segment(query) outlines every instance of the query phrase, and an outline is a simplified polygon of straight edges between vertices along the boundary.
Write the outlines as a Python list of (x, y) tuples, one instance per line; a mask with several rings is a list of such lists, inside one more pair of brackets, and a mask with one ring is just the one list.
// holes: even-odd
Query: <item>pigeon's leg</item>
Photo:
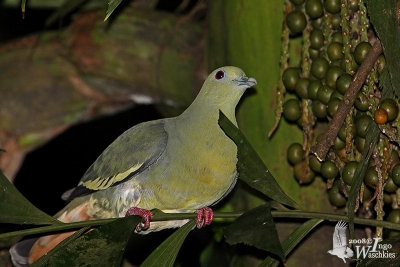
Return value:
[(139, 232), (142, 230), (148, 229), (150, 226), (150, 220), (153, 216), (153, 214), (151, 211), (144, 209), (143, 209), (136, 207), (132, 207), (128, 209), (125, 215), (126, 216), (133, 215), (137, 215), (143, 218), (143, 222), (138, 224), (136, 227), (136, 231)]
[(197, 228), (201, 228), (210, 224), (211, 224), (212, 220), (213, 220), (214, 214), (211, 208), (207, 207), (205, 207), (196, 211), (197, 213), (197, 220), (196, 224)]

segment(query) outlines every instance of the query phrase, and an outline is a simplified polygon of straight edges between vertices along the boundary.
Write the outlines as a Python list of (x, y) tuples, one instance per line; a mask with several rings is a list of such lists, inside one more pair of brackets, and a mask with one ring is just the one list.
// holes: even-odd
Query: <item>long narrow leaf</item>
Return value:
[(253, 209), (247, 212), (238, 218), (230, 225), (225, 229), (224, 234), (228, 243), (232, 245), (242, 243), (256, 247), (274, 254), (278, 256), (282, 259), (284, 259), (284, 255), (282, 247), (280, 243), (271, 212), (270, 205), (268, 202), (267, 204)]
[(75, 232), (74, 234), (64, 240), (47, 254), (46, 257), (42, 257), (37, 260), (37, 261), (33, 263), (31, 267), (35, 267), (46, 266), (48, 263), (48, 259), (52, 257), (55, 257), (60, 250), (67, 249), (67, 246), (73, 242), (81, 236), (91, 228), (89, 227), (83, 227)]
[(123, 0), (109, 0), (108, 3), (108, 7), (106, 11), (106, 16), (104, 20), (105, 22), (108, 19), (113, 12), (119, 5)]
[(238, 163), (237, 165), (240, 179), (256, 190), (262, 193), (268, 197), (281, 203), (295, 208), (299, 206), (290, 197), (285, 194), (260, 157), (244, 136), (236, 126), (220, 111), (219, 124), (226, 134), (234, 141), (238, 148)]
[(361, 162), (365, 164), (358, 164), (358, 165), (354, 174), (354, 180), (352, 186), (350, 190), (348, 199), (347, 204), (348, 209), (349, 223), (350, 237), (354, 239), (354, 220), (355, 212), (354, 212), (357, 196), (359, 192), (362, 183), (368, 166), (367, 162), (368, 162), (371, 156), (375, 146), (377, 142), (380, 131), (375, 122), (372, 121), (368, 126), (368, 130), (366, 138), (365, 144), (362, 155)]
[[(398, 27), (398, 7), (397, 5), (398, 1), (388, 0), (382, 0), (378, 1), (374, 0), (364, 0), (367, 5), (368, 14), (380, 40), (381, 40), (387, 64), (386, 65), (388, 69), (391, 81), (393, 85), (400, 85), (400, 53), (398, 53), (398, 45), (400, 42), (400, 31)], [(400, 86), (394, 86), (393, 89), (398, 97), (400, 95)]]
[[(316, 226), (320, 224), (323, 220), (319, 219), (311, 219), (306, 222), (293, 231), (282, 243), (282, 246), (285, 257), (287, 257), (292, 250), (300, 243), (309, 232), (313, 230)], [(279, 265), (279, 261), (269, 256), (258, 266), (261, 267), (276, 267)]]
[(116, 267), (121, 265), (122, 260), (126, 245), (134, 231), (136, 226), (141, 220), (139, 216), (130, 216), (118, 219), (94, 229), (82, 235), (83, 230), (82, 230), (60, 243), (61, 247), (52, 251), (43, 257), (31, 267), (58, 266), (105, 266)]
[(140, 266), (143, 267), (149, 267), (153, 266), (162, 267), (172, 267), (174, 263), (178, 253), (184, 241), (189, 233), (195, 226), (195, 221), (191, 220), (183, 226), (176, 231), (170, 236), (159, 246), (152, 252)]

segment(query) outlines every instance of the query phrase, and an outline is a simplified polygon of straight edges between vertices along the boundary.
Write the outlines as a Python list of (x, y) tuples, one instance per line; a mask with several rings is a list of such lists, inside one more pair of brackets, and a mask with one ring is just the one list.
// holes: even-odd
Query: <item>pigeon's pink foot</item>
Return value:
[(136, 215), (140, 216), (143, 220), (143, 222), (138, 224), (136, 228), (136, 231), (140, 232), (139, 231), (147, 229), (150, 227), (150, 220), (153, 216), (153, 214), (151, 211), (144, 209), (143, 209), (136, 207), (132, 207), (128, 209), (125, 215), (125, 216)]
[(214, 214), (211, 208), (207, 207), (203, 208), (202, 208), (196, 211), (197, 213), (197, 220), (196, 224), (197, 228), (201, 228), (210, 224), (211, 224), (212, 220), (213, 220)]

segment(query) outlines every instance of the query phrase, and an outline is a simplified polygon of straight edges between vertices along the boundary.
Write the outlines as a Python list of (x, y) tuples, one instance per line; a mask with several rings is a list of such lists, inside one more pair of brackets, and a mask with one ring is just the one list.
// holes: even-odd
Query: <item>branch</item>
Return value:
[[(39, 234), (61, 231), (74, 230), (84, 227), (90, 227), (103, 225), (118, 219), (119, 218), (113, 218), (111, 219), (105, 219), (85, 221), (69, 223), (63, 223), (39, 227), (17, 231), (0, 234), (0, 240), (6, 240), (15, 237), (20, 237), (28, 235)], [(348, 216), (329, 213), (312, 212), (297, 210), (289, 210), (287, 211), (271, 211), (272, 217), (277, 218), (298, 218), (307, 219), (311, 218), (336, 221), (349, 221)], [(196, 219), (197, 215), (196, 213), (163, 213), (159, 211), (156, 211), (154, 216), (151, 221), (181, 220), (188, 219)], [(400, 224), (383, 221), (379, 221), (372, 219), (354, 218), (354, 224), (373, 226), (379, 226), (393, 230), (400, 230)], [(214, 212), (214, 218), (234, 219), (244, 214), (240, 212)]]
[(339, 106), (337, 111), (333, 117), (329, 124), (328, 129), (324, 134), (319, 143), (315, 146), (311, 148), (311, 152), (321, 161), (325, 160), (326, 155), (330, 148), (334, 143), (334, 141), (346, 117), (354, 103), (358, 92), (364, 83), (369, 73), (373, 67), (377, 59), (382, 52), (381, 42), (377, 39), (375, 43), (368, 53), (366, 58), (362, 63), (354, 77), (352, 82), (349, 88), (346, 92)]

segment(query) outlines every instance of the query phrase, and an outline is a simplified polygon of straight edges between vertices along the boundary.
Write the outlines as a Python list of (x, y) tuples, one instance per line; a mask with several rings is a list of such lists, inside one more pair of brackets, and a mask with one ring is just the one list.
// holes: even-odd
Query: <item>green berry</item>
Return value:
[(376, 188), (379, 182), (378, 174), (374, 167), (372, 166), (367, 169), (364, 179), (365, 184), (372, 188)]
[(303, 161), (298, 163), (294, 166), (294, 175), (295, 177), (299, 183), (300, 184), (307, 184), (311, 183), (314, 179), (315, 178), (315, 174), (314, 173), (306, 163), (307, 162)]
[(291, 122), (295, 122), (296, 121), (301, 117), (301, 113), (300, 104), (298, 100), (296, 99), (288, 99), (284, 104), (283, 111), (283, 115), (287, 121)]
[(348, 161), (344, 166), (342, 172), (342, 178), (344, 182), (348, 185), (352, 185), (355, 172), (358, 165), (358, 162), (354, 161)]
[(321, 17), (323, 14), (323, 8), (322, 4), (320, 0), (307, 0), (305, 5), (305, 9), (307, 14), (311, 19), (315, 19)]
[(318, 50), (324, 46), (324, 37), (323, 32), (319, 29), (315, 29), (311, 31), (310, 36), (310, 46), (315, 49)]
[(320, 172), (321, 166), (322, 165), (320, 161), (319, 161), (315, 155), (310, 155), (309, 158), (309, 165), (311, 169), (315, 172)]
[(351, 75), (347, 73), (344, 73), (340, 75), (340, 76), (336, 81), (336, 88), (340, 93), (344, 95), (350, 86), (351, 83), (353, 78), (352, 77)]
[(291, 32), (291, 33), (295, 35), (301, 33), (305, 28), (307, 23), (306, 18), (303, 12), (299, 11), (293, 11), (287, 15), (286, 20), (287, 25)]
[(343, 32), (339, 31), (332, 34), (332, 42), (343, 43), (343, 40), (342, 33)]
[(346, 198), (339, 192), (339, 188), (334, 184), (334, 186), (329, 190), (328, 191), (328, 198), (331, 204), (337, 207), (338, 208), (342, 207), (346, 205)]
[(290, 92), (295, 90), (295, 87), (297, 82), (300, 78), (299, 68), (294, 68), (290, 67), (292, 68), (288, 68), (283, 72), (282, 79), (283, 83), (286, 89), (286, 90)]
[(360, 42), (356, 47), (354, 51), (354, 58), (357, 63), (357, 64), (361, 64), (364, 60), (366, 57), (368, 53), (371, 48), (371, 45), (367, 42)]
[(334, 162), (328, 160), (328, 161), (323, 162), (321, 166), (321, 172), (322, 176), (326, 178), (327, 179), (332, 179), (336, 177), (338, 175), (339, 171)]
[(295, 87), (295, 91), (298, 97), (304, 99), (308, 98), (308, 94), (309, 80), (304, 78), (300, 78), (297, 82)]
[(320, 119), (322, 119), (326, 118), (327, 114), (327, 106), (320, 102), (321, 101), (315, 100), (313, 101), (312, 102), (312, 111), (315, 116)]
[(320, 80), (314, 80), (310, 82), (308, 89), (308, 98), (312, 100), (316, 100), (317, 98), (317, 94), (320, 87), (321, 89), (322, 85), (322, 84)]
[(341, 1), (339, 0), (325, 0), (324, 5), (326, 11), (332, 14), (336, 14), (336, 13), (340, 12), (341, 8)]
[(385, 109), (388, 114), (388, 120), (389, 122), (395, 120), (397, 117), (399, 112), (399, 108), (397, 103), (395, 100), (391, 99), (386, 99), (382, 101), (380, 105), (380, 108)]
[(328, 70), (326, 76), (326, 84), (331, 87), (335, 89), (336, 83), (338, 79), (343, 73), (344, 72), (342, 68), (335, 66), (331, 66)]
[(343, 44), (338, 42), (331, 42), (328, 46), (327, 48), (327, 52), (328, 56), (331, 61), (342, 59), (344, 57), (343, 50)]
[(396, 165), (392, 168), (391, 177), (394, 183), (398, 186), (400, 186), (400, 165)]
[(329, 102), (328, 105), (328, 110), (327, 108), (328, 113), (332, 118), (336, 112), (337, 111), (341, 101), (340, 99), (333, 97), (332, 97)]
[(294, 143), (290, 145), (287, 151), (287, 158), (290, 163), (294, 165), (295, 164), (303, 160), (303, 149), (301, 144), (297, 143)]
[(398, 187), (393, 181), (392, 178), (389, 177), (386, 181), (385, 183), (384, 190), (388, 193), (392, 193), (397, 192), (395, 191), (399, 188)]
[(369, 107), (369, 102), (367, 96), (366, 96), (361, 92), (360, 91), (357, 95), (356, 99), (354, 104), (356, 108), (360, 111), (367, 111)]
[(317, 99), (321, 102), (326, 105), (328, 104), (332, 94), (334, 90), (328, 86), (327, 85), (323, 85), (318, 91), (317, 95)]
[(313, 61), (311, 67), (311, 73), (316, 77), (320, 79), (324, 78), (328, 69), (329, 65), (328, 61), (322, 57), (319, 57), (314, 60)]
[(366, 114), (362, 114), (356, 118), (356, 132), (359, 137), (365, 138), (366, 136), (369, 123), (372, 121), (372, 118)]

